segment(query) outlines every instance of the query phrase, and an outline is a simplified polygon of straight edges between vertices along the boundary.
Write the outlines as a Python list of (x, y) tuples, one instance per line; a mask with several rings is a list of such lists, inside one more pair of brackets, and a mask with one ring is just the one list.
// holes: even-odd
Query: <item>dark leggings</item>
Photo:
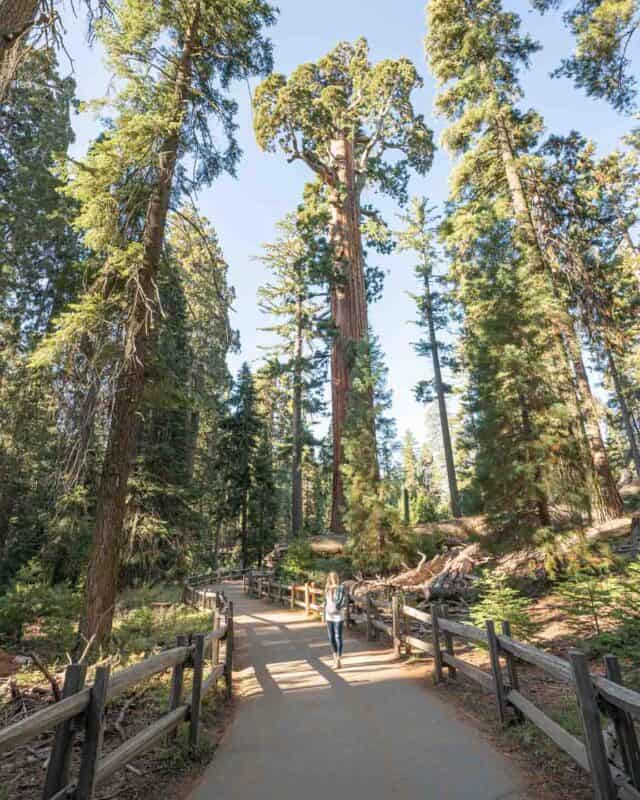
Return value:
[(343, 645), (343, 621), (335, 622), (327, 621), (327, 627), (329, 639), (333, 651), (338, 657), (342, 657)]

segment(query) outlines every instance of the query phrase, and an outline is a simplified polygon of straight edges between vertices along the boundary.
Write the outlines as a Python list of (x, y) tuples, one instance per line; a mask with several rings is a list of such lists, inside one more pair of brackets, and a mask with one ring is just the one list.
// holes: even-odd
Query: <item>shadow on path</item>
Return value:
[(492, 800), (526, 797), (516, 770), (506, 757), (496, 752), (471, 725), (457, 718), (456, 711), (424, 686), (423, 668), (395, 662), (391, 651), (370, 648), (365, 641), (347, 636), (342, 670), (335, 672), (324, 626), (299, 614), (246, 597), (236, 586), (224, 587), (234, 601), (236, 630), (236, 654), (235, 689), (238, 699), (238, 710), (199, 786), (190, 796), (190, 800), (322, 800), (344, 797), (353, 800), (462, 800)]

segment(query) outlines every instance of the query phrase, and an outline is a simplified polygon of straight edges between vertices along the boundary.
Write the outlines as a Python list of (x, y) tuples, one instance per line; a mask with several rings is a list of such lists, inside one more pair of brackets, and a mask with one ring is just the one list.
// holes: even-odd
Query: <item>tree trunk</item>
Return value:
[(262, 569), (264, 556), (264, 511), (262, 501), (261, 502), (260, 521), (259, 526), (260, 530), (259, 539), (259, 544), (258, 565), (260, 569)]
[(345, 507), (344, 485), (341, 469), (344, 455), (342, 441), (347, 414), (355, 345), (368, 337), (367, 304), (364, 273), (364, 263), (360, 227), (360, 201), (356, 178), (352, 143), (344, 138), (331, 141), (330, 147), (338, 178), (337, 185), (330, 192), (331, 218), (330, 237), (334, 252), (334, 273), (331, 290), (331, 311), (335, 334), (331, 356), (332, 396), (333, 470), (332, 506), (330, 527), (333, 533), (344, 534), (343, 512)]
[(599, 523), (622, 516), (623, 511), (623, 502), (618, 490), (611, 470), (600, 427), (597, 410), (593, 397), (576, 332), (573, 325), (561, 320), (561, 333), (565, 341), (574, 374), (576, 393), (590, 458), (593, 482), (591, 503), (594, 523)]
[(179, 129), (184, 116), (191, 76), (193, 47), (199, 20), (199, 10), (186, 32), (180, 64), (176, 80), (176, 132), (165, 140), (160, 148), (157, 179), (151, 190), (146, 212), (141, 263), (136, 282), (131, 281), (131, 308), (126, 333), (124, 363), (117, 382), (108, 441), (97, 497), (96, 521), (85, 589), (85, 613), (80, 630), (87, 639), (94, 637), (98, 646), (104, 644), (111, 632), (116, 596), (129, 478), (136, 448), (138, 429), (138, 412), (145, 384), (145, 369), (152, 330), (149, 308), (156, 308), (156, 277), (164, 242), (166, 222), (179, 145)]
[(461, 513), (456, 474), (447, 411), (445, 393), (442, 379), (437, 339), (434, 321), (429, 279), (426, 275), (425, 280), (425, 298), (430, 341), (434, 373), (434, 380), (438, 404), (441, 429), (449, 490), (451, 512), (454, 518), (460, 517)]
[[(584, 424), (585, 436), (592, 468), (594, 499), (593, 505), (595, 522), (600, 522), (617, 517), (622, 513), (622, 501), (614, 481), (600, 429), (594, 401), (580, 350), (580, 346), (571, 317), (565, 308), (559, 307), (557, 315), (550, 321), (558, 339), (563, 344), (574, 375), (577, 398)], [(530, 247), (536, 262), (536, 268), (547, 273), (553, 289), (555, 283), (553, 273), (543, 247), (520, 176), (508, 128), (502, 116), (496, 115), (496, 127), (500, 151), (516, 220), (525, 244)]]
[(635, 468), (636, 474), (640, 479), (640, 450), (633, 426), (632, 419), (628, 406), (621, 380), (613, 354), (610, 350), (607, 350), (608, 363), (614, 386), (615, 393), (629, 445), (631, 455)]
[(216, 520), (216, 524), (214, 537), (213, 548), (213, 565), (216, 570), (219, 566), (219, 559), (220, 537), (222, 522), (222, 518), (219, 514)]
[(19, 63), (25, 39), (35, 24), (38, 11), (42, 0), (0, 0), (0, 102), (5, 99)]
[(303, 342), (302, 297), (298, 296), (296, 306), (296, 327), (295, 359), (293, 381), (292, 438), (292, 454), (291, 473), (292, 493), (291, 516), (291, 536), (295, 539), (301, 535), (303, 522), (302, 472), (302, 451), (303, 447), (302, 416), (302, 366)]
[(249, 567), (248, 546), (248, 531), (247, 527), (248, 519), (248, 503), (247, 490), (244, 488), (241, 505), (241, 553), (242, 569), (246, 569)]

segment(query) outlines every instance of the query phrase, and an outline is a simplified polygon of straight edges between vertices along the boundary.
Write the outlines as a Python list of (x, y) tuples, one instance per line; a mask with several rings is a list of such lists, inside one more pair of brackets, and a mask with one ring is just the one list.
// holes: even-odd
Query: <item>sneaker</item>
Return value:
[(337, 657), (336, 662), (336, 669), (341, 669), (342, 666), (341, 661), (341, 657)]

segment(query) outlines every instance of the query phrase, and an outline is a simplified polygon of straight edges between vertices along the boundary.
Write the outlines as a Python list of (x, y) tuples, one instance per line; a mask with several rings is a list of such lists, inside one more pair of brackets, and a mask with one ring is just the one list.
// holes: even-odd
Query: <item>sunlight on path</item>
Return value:
[(456, 711), (427, 689), (424, 682), (424, 668), (394, 662), (392, 651), (373, 648), (360, 639), (346, 637), (342, 670), (334, 670), (323, 624), (303, 617), (300, 612), (285, 610), (245, 596), (236, 586), (224, 587), (235, 603), (237, 639), (235, 683), (238, 710), (201, 782), (188, 800), (318, 800), (343, 796), (353, 800), (378, 800), (397, 799), (492, 800), (526, 797), (515, 769), (507, 758), (495, 752), (473, 727), (456, 717)]

